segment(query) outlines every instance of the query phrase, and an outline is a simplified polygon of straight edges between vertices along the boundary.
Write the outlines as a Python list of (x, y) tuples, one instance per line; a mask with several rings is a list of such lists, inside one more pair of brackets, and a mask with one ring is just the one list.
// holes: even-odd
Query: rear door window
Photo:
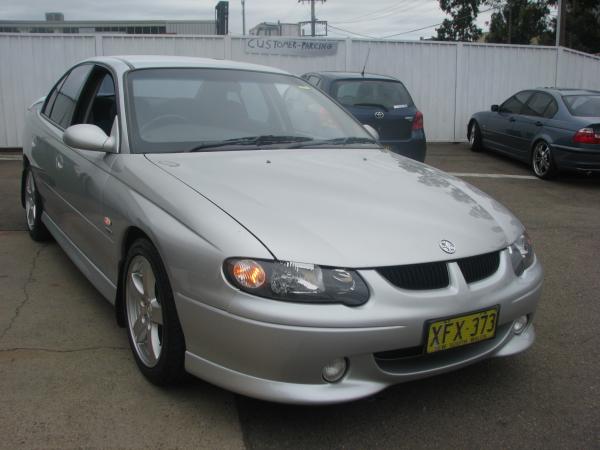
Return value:
[(49, 117), (55, 102), (58, 93), (61, 87), (64, 82), (66, 77), (63, 77), (55, 86), (51, 91), (47, 98), (47, 99), (43, 107), (42, 112), (45, 116)]
[(523, 110), (522, 114), (526, 115), (549, 118), (553, 117), (556, 111), (555, 101), (550, 95), (543, 93), (537, 91), (530, 99), (525, 106)]
[(92, 68), (92, 64), (85, 64), (74, 68), (69, 74), (59, 90), (50, 114), (50, 119), (62, 128), (68, 128), (71, 124), (79, 96), (83, 87)]

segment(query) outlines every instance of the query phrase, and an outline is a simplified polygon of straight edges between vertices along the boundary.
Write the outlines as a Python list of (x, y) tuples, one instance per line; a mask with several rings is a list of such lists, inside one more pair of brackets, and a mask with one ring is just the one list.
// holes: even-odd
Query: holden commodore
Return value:
[(53, 237), (101, 294), (114, 304), (118, 323), (125, 327), (134, 358), (145, 378), (159, 386), (177, 382), (187, 373), (241, 394), (274, 401), (312, 404), (341, 402), (365, 397), (397, 383), (443, 373), (488, 358), (516, 354), (532, 346), (535, 336), (532, 322), (542, 285), (542, 270), (523, 225), (498, 202), (468, 184), (435, 169), (382, 148), (364, 127), (332, 100), (300, 78), (276, 69), (241, 63), (194, 58), (129, 56), (96, 58), (80, 62), (60, 78), (45, 98), (34, 103), (27, 112), (24, 142), (22, 197), (29, 232), (34, 241)]

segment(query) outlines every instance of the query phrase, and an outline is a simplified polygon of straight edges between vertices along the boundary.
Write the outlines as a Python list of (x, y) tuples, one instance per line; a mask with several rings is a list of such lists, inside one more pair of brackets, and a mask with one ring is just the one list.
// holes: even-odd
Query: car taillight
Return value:
[(583, 128), (576, 132), (573, 138), (573, 142), (583, 144), (600, 144), (600, 129), (596, 128), (586, 127), (588, 128)]
[(417, 111), (414, 117), (412, 124), (412, 131), (421, 130), (424, 128), (424, 121), (423, 114), (419, 111)]

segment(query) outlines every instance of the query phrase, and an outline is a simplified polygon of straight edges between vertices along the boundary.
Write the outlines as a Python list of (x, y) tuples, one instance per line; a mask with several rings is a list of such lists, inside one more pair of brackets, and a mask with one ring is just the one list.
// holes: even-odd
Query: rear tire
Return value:
[(531, 154), (531, 168), (536, 176), (542, 179), (548, 180), (556, 177), (558, 171), (552, 154), (550, 145), (544, 141), (539, 141), (535, 144)]
[(35, 241), (41, 242), (49, 240), (51, 236), (45, 225), (43, 224), (42, 219), (43, 208), (40, 196), (38, 192), (33, 172), (30, 167), (26, 167), (23, 179), (23, 196), (24, 200), (26, 224), (30, 237)]
[(129, 342), (136, 362), (143, 375), (153, 384), (161, 386), (176, 384), (185, 378), (184, 362), (185, 352), (185, 341), (178, 317), (168, 276), (158, 252), (149, 240), (142, 238), (135, 241), (129, 249), (123, 269), (122, 284), (124, 316), (126, 321)]
[(478, 123), (473, 121), (469, 124), (468, 135), (470, 149), (474, 152), (479, 152), (483, 150), (483, 146), (482, 141), (480, 129)]

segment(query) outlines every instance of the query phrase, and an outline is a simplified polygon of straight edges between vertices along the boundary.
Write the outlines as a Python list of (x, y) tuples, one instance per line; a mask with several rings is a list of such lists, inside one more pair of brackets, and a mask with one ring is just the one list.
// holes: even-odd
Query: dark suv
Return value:
[(381, 75), (356, 73), (340, 72), (310, 72), (301, 77), (331, 96), (341, 104), (362, 123), (372, 126), (379, 134), (381, 144), (390, 150), (419, 161), (424, 161), (426, 153), (426, 141), (423, 123), (423, 115), (417, 108), (408, 91), (402, 82), (392, 77)]

